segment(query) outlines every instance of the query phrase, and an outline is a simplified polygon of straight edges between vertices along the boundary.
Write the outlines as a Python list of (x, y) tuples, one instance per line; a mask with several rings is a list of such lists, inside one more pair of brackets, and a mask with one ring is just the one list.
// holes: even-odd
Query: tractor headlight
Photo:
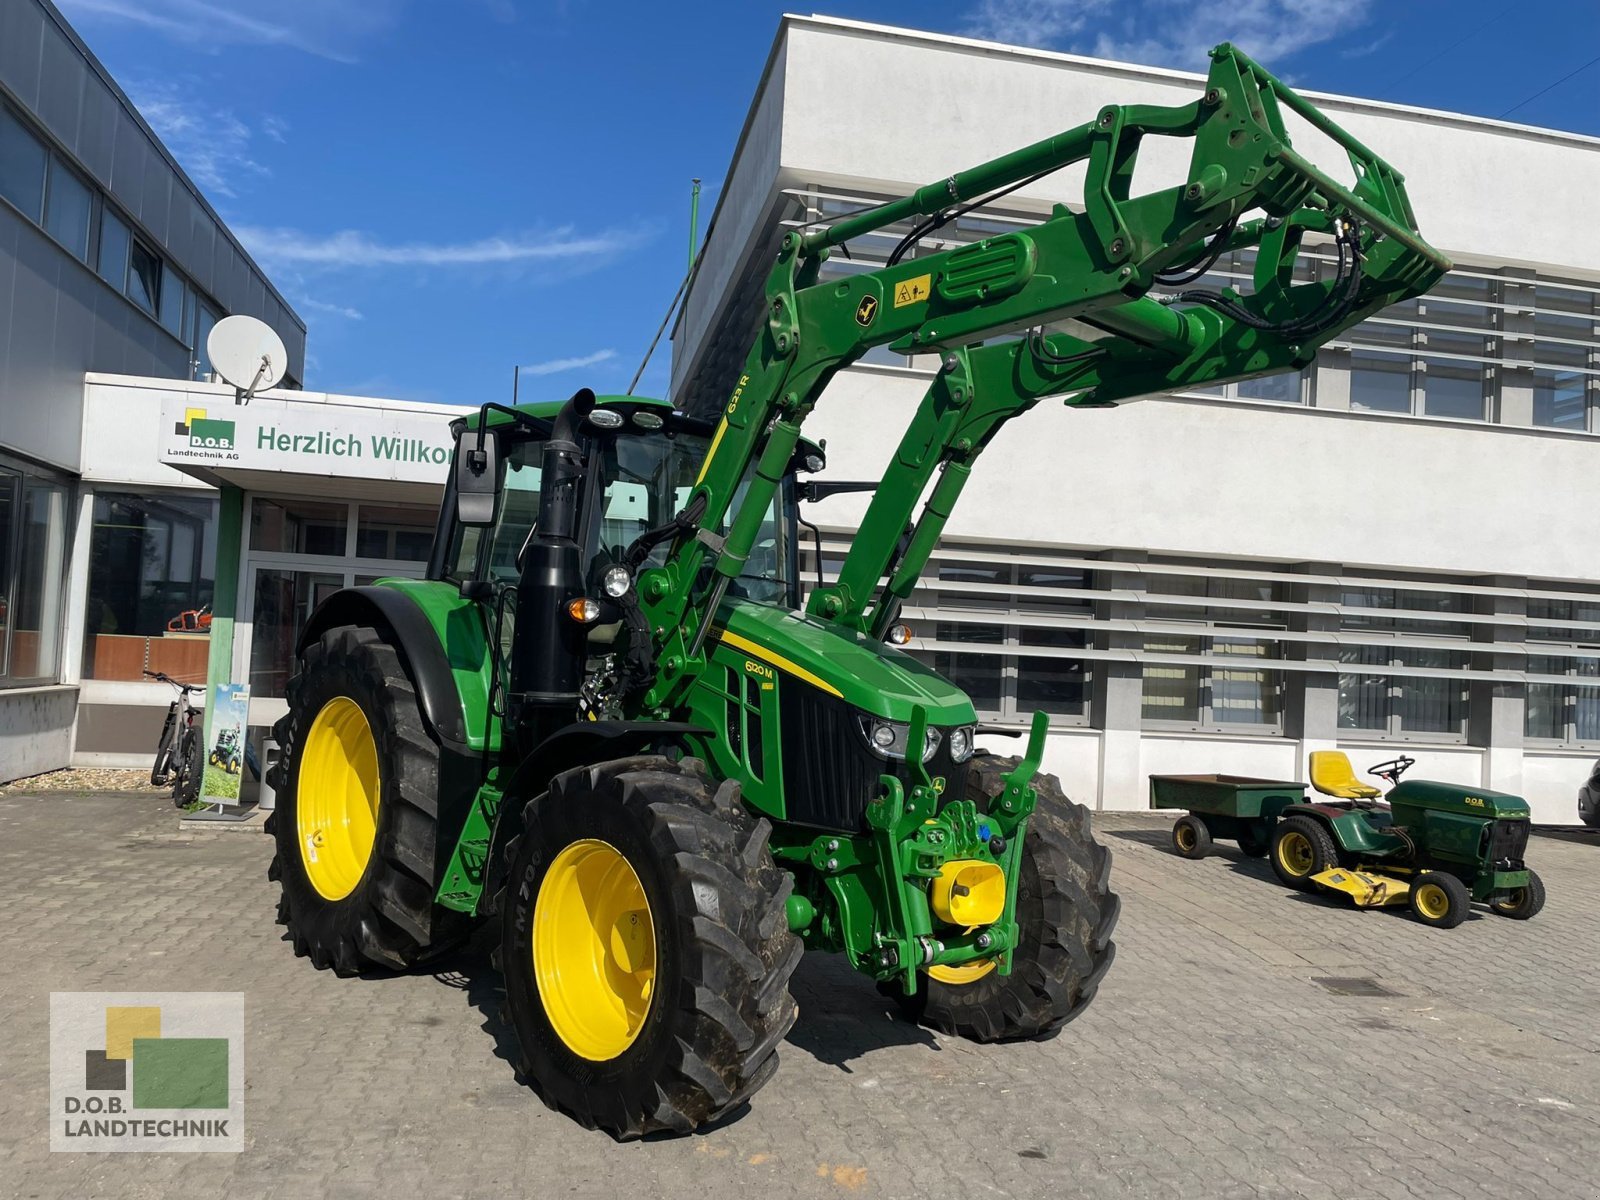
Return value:
[(611, 599), (619, 599), (627, 594), (632, 585), (632, 577), (627, 568), (621, 565), (613, 565), (604, 572), (601, 580), (603, 592)]
[(975, 728), (968, 726), (963, 726), (950, 730), (950, 753), (953, 762), (957, 764), (965, 763), (972, 757)]
[[(863, 731), (870, 747), (880, 756), (892, 759), (904, 759), (910, 730), (908, 724), (863, 717)], [(922, 756), (923, 763), (929, 761), (937, 751), (943, 736), (940, 730), (930, 728), (926, 731)]]

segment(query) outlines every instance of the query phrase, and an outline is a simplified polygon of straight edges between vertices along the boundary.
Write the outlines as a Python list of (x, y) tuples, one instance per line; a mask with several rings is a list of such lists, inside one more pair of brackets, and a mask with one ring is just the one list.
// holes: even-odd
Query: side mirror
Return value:
[(499, 495), (499, 439), (492, 432), (485, 436), (480, 447), (478, 432), (472, 429), (465, 429), (458, 435), (455, 460), (456, 521), (465, 526), (487, 527), (494, 523)]

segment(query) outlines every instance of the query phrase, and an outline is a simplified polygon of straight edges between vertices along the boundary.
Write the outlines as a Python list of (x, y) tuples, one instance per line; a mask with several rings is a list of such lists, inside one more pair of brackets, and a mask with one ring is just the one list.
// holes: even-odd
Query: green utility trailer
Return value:
[[(1083, 124), (878, 205), (783, 231), (770, 259), (743, 366), (726, 394), (657, 400), (580, 390), (562, 404), (484, 407), (456, 424), (456, 453), (427, 578), (346, 589), (323, 601), (303, 630), (278, 737), (275, 877), (294, 950), (339, 973), (414, 967), (494, 920), (518, 1072), (553, 1106), (619, 1137), (696, 1129), (735, 1111), (769, 1079), (797, 1010), (788, 983), (803, 950), (837, 954), (917, 1021), (983, 1042), (1049, 1037), (1086, 1009), (1111, 964), (1119, 903), (1088, 813), (1042, 772), (1049, 718), (1037, 711), (1020, 757), (981, 754), (973, 699), (932, 668), (901, 619), (978, 459), (1008, 423), (1050, 399), (1076, 409), (1308, 367), (1327, 341), (1385, 308), (1425, 293), (1450, 265), (1420, 237), (1400, 174), (1248, 57), (1223, 44), (1191, 104), (1101, 106)], [(797, 496), (826, 463), (801, 429), (836, 374), (878, 347), (936, 364), (835, 576), (801, 585)], [(939, 231), (973, 210), (1072, 169), (1039, 221), (952, 246)], [(1139, 160), (1147, 137), (1189, 158), (1185, 179), (1150, 191)], [(1314, 165), (1290, 143), (1294, 118), (1339, 148), (1336, 164)], [(1248, 288), (1204, 286), (1212, 264), (1243, 253), (1256, 263)], [(835, 273), (827, 260), (888, 239), (896, 245), (882, 265)], [(1308, 274), (1302, 249), (1330, 265)]]
[(1150, 776), (1151, 808), (1188, 810), (1173, 825), (1172, 842), (1176, 853), (1195, 860), (1209, 855), (1215, 838), (1235, 840), (1243, 853), (1251, 857), (1265, 857), (1270, 846), (1273, 828), (1280, 814), (1292, 804), (1304, 803), (1306, 784), (1222, 774)]

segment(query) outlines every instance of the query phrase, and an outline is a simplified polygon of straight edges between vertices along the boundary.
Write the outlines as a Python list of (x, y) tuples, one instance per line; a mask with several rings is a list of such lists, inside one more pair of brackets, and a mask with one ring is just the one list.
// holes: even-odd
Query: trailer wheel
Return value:
[(348, 976), (370, 967), (401, 969), (416, 963), (425, 953), (452, 943), (469, 928), (466, 916), (435, 906), (439, 867), (437, 816), (439, 752), (424, 724), (416, 694), (395, 648), (368, 626), (339, 626), (327, 631), (303, 653), (300, 671), (287, 685), (288, 712), (273, 729), (283, 752), (270, 780), (278, 795), (274, 826), (277, 850), (267, 875), (281, 884), (277, 921), (287, 927), (296, 955), (309, 957), (315, 967)]
[(1209, 829), (1201, 819), (1191, 814), (1186, 814), (1175, 821), (1172, 831), (1172, 843), (1177, 854), (1188, 859), (1200, 859), (1206, 857), (1214, 847)]
[(1526, 920), (1538, 914), (1544, 906), (1546, 897), (1545, 888), (1539, 874), (1530, 869), (1528, 873), (1528, 882), (1525, 887), (1513, 889), (1502, 899), (1491, 903), (1491, 910), (1500, 915), (1519, 920)]
[[(1093, 838), (1088, 810), (1068, 800), (1055, 776), (1039, 774), (1033, 782), (1039, 799), (1026, 828), (1017, 902), (1020, 937), (1009, 976), (1000, 976), (993, 961), (929, 969), (914, 996), (907, 996), (895, 982), (878, 985), (915, 1021), (980, 1042), (1046, 1038), (1084, 1012), (1116, 955), (1111, 936), (1120, 912), (1120, 898), (1108, 888), (1112, 855)], [(966, 795), (984, 809), (1004, 789), (1004, 777), (1020, 762), (1017, 758), (983, 755), (972, 758)]]
[(1439, 928), (1455, 928), (1464, 921), (1470, 909), (1470, 894), (1465, 884), (1455, 876), (1440, 872), (1421, 872), (1413, 881), (1410, 896), (1410, 905), (1414, 916), (1422, 923)]
[(1251, 826), (1242, 831), (1237, 839), (1237, 844), (1244, 855), (1251, 858), (1259, 858), (1264, 857), (1268, 854), (1271, 843), (1270, 837), (1261, 833), (1255, 826)]
[(1271, 862), (1274, 872), (1284, 885), (1300, 890), (1313, 890), (1312, 878), (1322, 871), (1338, 865), (1337, 849), (1327, 828), (1313, 817), (1294, 815), (1283, 820), (1275, 832), (1271, 844)]
[(564, 773), (525, 807), (523, 830), (507, 850), (511, 870), (497, 904), (503, 926), (495, 960), (506, 981), (506, 1012), (520, 1048), (518, 1071), (548, 1105), (621, 1140), (661, 1131), (690, 1133), (741, 1105), (777, 1071), (777, 1049), (798, 1015), (787, 985), (804, 949), (789, 929), (785, 910), (793, 878), (775, 864), (768, 847), (771, 824), (748, 814), (732, 781), (717, 786), (697, 761), (650, 756), (617, 760)]

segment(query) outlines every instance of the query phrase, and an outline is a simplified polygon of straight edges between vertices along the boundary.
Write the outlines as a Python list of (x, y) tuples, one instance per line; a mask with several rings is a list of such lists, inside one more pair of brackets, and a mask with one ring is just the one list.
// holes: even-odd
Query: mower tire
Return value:
[(1539, 874), (1530, 869), (1528, 873), (1528, 882), (1525, 887), (1512, 890), (1504, 899), (1492, 902), (1490, 906), (1495, 913), (1515, 920), (1526, 920), (1538, 914), (1544, 906), (1546, 897), (1545, 888)]
[[(1112, 854), (1093, 838), (1088, 810), (1068, 800), (1056, 776), (1040, 774), (1033, 781), (1038, 801), (1026, 827), (1016, 902), (1020, 939), (1009, 975), (1002, 976), (992, 960), (955, 967), (933, 967), (920, 978), (917, 993), (908, 997), (896, 982), (879, 983), (880, 992), (892, 997), (913, 1021), (979, 1042), (1048, 1038), (1082, 1013), (1091, 1001), (1116, 952), (1111, 936), (1120, 912), (1120, 898), (1108, 888)], [(984, 810), (1003, 792), (1005, 776), (1019, 765), (1016, 758), (979, 754), (970, 761), (967, 796)]]
[(1213, 848), (1212, 836), (1204, 821), (1192, 814), (1185, 814), (1175, 822), (1172, 831), (1172, 843), (1176, 854), (1189, 859), (1200, 859), (1206, 857)]
[(1313, 876), (1338, 864), (1338, 851), (1331, 835), (1325, 826), (1313, 817), (1294, 815), (1284, 819), (1275, 831), (1271, 842), (1270, 853), (1271, 865), (1279, 880), (1288, 887), (1304, 891), (1315, 890)]
[(688, 1134), (738, 1108), (776, 1072), (778, 1048), (797, 1017), (788, 982), (804, 951), (785, 916), (793, 878), (777, 866), (768, 847), (771, 824), (744, 809), (737, 782), (716, 783), (699, 760), (645, 756), (615, 760), (566, 772), (524, 807), (521, 831), (507, 849), (509, 872), (496, 902), (502, 932), (493, 960), (504, 976), (507, 1003), (501, 1017), (516, 1033), (518, 1074), (551, 1107), (622, 1141), (661, 1131)]
[(1438, 928), (1455, 928), (1463, 922), (1470, 911), (1471, 899), (1469, 889), (1460, 879), (1447, 873), (1423, 871), (1413, 880), (1410, 895), (1410, 906), (1413, 914), (1421, 923)]
[(267, 782), (276, 789), (277, 808), (272, 821), (277, 849), (267, 876), (282, 885), (276, 920), (286, 928), (296, 954), (344, 977), (371, 968), (404, 969), (467, 933), (467, 917), (434, 904), (440, 869), (437, 820), (439, 751), (422, 719), (417, 696), (396, 649), (370, 627), (347, 625), (329, 629), (302, 653), (299, 672), (287, 685), (288, 712), (273, 728), (282, 753)]

